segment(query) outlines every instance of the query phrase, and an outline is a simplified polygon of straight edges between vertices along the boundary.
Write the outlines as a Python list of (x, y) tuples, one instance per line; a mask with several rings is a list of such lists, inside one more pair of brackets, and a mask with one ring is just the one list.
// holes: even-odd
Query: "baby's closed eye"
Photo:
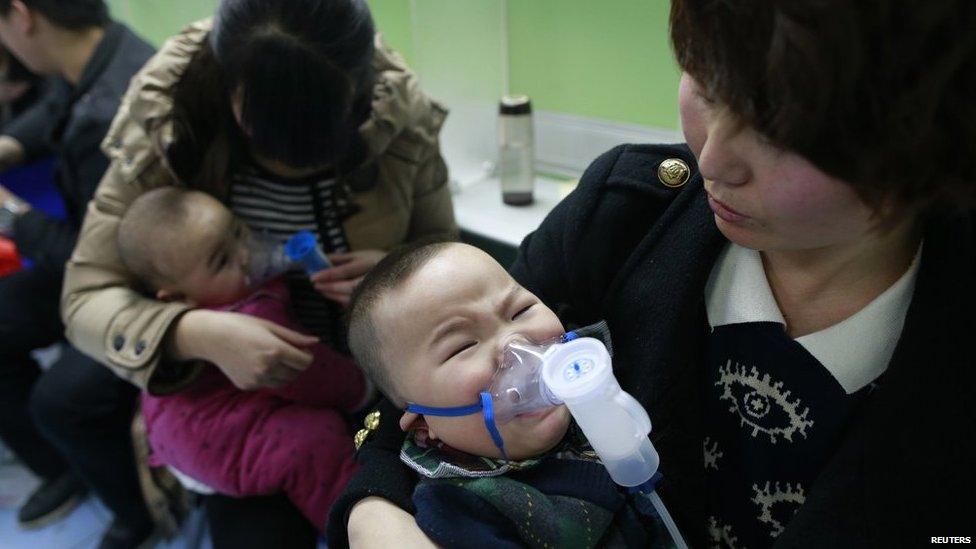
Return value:
[(513, 321), (517, 319), (526, 313), (537, 304), (534, 303), (523, 306), (511, 317)]
[(450, 354), (445, 360), (445, 362), (451, 359), (467, 350), (476, 346), (478, 342), (474, 341), (470, 341), (462, 344), (458, 346), (451, 348), (453, 349)]

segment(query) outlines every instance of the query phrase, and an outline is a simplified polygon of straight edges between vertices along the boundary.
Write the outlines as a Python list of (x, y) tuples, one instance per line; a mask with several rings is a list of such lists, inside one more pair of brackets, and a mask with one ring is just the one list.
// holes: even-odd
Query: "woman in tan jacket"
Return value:
[[(79, 241), (67, 268), (62, 307), (68, 337), (76, 346), (134, 384), (155, 394), (172, 393), (191, 384), (202, 360), (214, 364), (240, 389), (278, 386), (292, 380), (310, 362), (301, 335), (254, 318), (231, 313), (190, 309), (181, 303), (164, 303), (144, 296), (120, 260), (116, 245), (119, 221), (129, 204), (145, 191), (165, 185), (186, 185), (216, 195), (253, 229), (282, 237), (301, 229), (313, 229), (336, 267), (312, 280), (299, 276), (288, 279), (298, 315), (307, 329), (326, 342), (344, 349), (340, 307), (364, 274), (393, 246), (423, 237), (452, 237), (457, 232), (437, 135), (447, 112), (418, 89), (416, 79), (396, 53), (384, 46), (375, 34), (371, 17), (363, 0), (222, 0), (214, 21), (195, 24), (173, 39), (135, 77), (103, 146), (112, 162), (89, 208)], [(214, 535), (235, 546), (260, 545), (261, 524), (249, 520), (226, 529), (214, 523)], [(265, 532), (279, 542), (282, 532)]]

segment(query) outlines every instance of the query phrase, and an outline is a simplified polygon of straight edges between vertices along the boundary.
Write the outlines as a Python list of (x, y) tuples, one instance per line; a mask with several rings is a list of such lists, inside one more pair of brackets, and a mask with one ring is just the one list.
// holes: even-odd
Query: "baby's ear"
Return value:
[(181, 292), (173, 290), (161, 289), (156, 292), (156, 298), (161, 301), (167, 302), (184, 301), (186, 297)]
[(427, 429), (427, 425), (423, 416), (414, 412), (407, 411), (401, 417), (399, 423), (401, 430), (406, 431), (421, 429)]

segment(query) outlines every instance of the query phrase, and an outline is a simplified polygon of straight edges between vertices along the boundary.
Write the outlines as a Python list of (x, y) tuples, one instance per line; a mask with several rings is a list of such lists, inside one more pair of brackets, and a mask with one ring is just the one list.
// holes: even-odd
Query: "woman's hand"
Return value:
[(387, 253), (379, 250), (360, 250), (355, 252), (330, 254), (326, 255), (333, 266), (311, 276), (311, 281), (315, 289), (326, 298), (336, 301), (343, 305), (348, 305), (352, 293), (362, 280), (366, 273), (376, 265)]
[(315, 337), (302, 334), (268, 321), (237, 313), (200, 310), (186, 312), (178, 321), (169, 342), (168, 354), (177, 360), (203, 359), (214, 364), (241, 390), (253, 390), (264, 388), (278, 388), (292, 381), (309, 366), (313, 355), (303, 349), (317, 342)]
[(365, 498), (354, 505), (350, 513), (347, 528), (350, 548), (377, 548), (384, 549), (389, 547), (418, 548), (431, 548), (436, 546), (419, 528), (413, 516), (387, 500), (376, 496)]

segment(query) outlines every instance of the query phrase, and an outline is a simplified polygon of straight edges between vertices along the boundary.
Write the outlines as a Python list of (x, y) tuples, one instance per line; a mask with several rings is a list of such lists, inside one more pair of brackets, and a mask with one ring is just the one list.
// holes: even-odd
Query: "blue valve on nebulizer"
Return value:
[(249, 284), (256, 287), (290, 270), (301, 268), (309, 275), (332, 267), (318, 245), (314, 234), (308, 231), (300, 231), (282, 243), (269, 234), (252, 232), (247, 243), (248, 256), (248, 274)]
[(320, 271), (331, 267), (329, 261), (321, 251), (318, 246), (316, 238), (310, 231), (300, 231), (291, 237), (284, 245), (284, 254), (293, 262), (302, 265), (307, 274), (312, 275)]

